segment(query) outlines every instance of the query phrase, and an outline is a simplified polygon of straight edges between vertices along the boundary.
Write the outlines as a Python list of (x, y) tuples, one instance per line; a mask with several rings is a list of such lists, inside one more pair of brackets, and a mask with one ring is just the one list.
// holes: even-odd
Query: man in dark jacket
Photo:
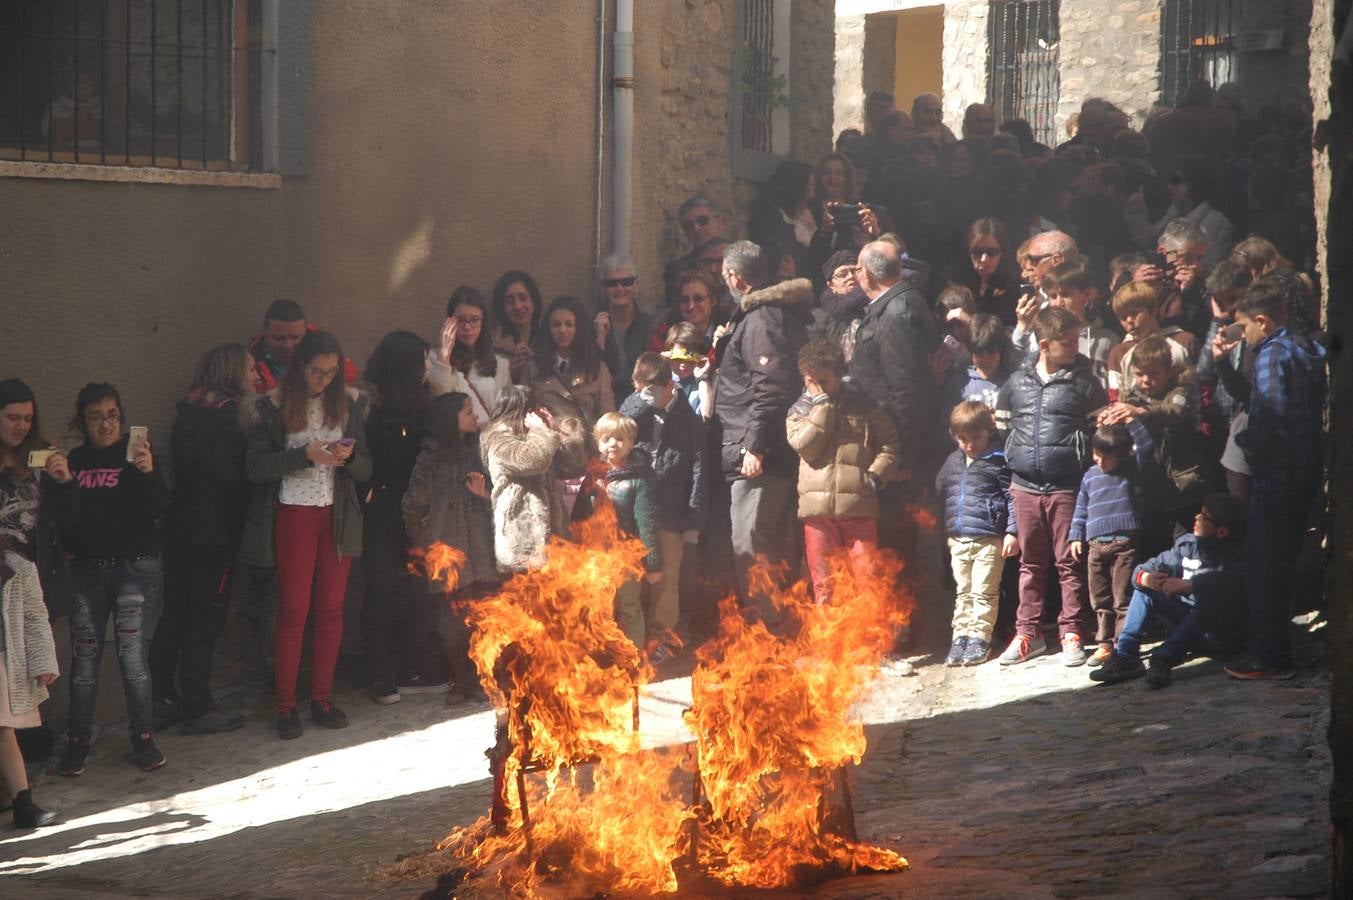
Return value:
[(869, 301), (857, 330), (849, 377), (887, 411), (902, 439), (899, 465), (904, 478), (885, 487), (881, 499), (884, 513), (879, 522), (879, 544), (907, 559), (916, 559), (917, 529), (914, 516), (907, 508), (923, 503), (947, 448), (939, 388), (930, 362), (940, 345), (939, 330), (922, 291), (929, 273), (927, 264), (906, 258), (894, 243), (879, 241), (868, 244), (859, 253), (857, 280)]
[(797, 457), (786, 440), (787, 411), (803, 391), (797, 365), (797, 353), (807, 339), (813, 296), (811, 282), (801, 278), (768, 285), (770, 274), (766, 257), (758, 245), (745, 241), (728, 245), (722, 275), (739, 307), (716, 346), (715, 418), (720, 437), (722, 471), (731, 484), (731, 524), (737, 586), (743, 602), (755, 602), (763, 617), (772, 617), (768, 598), (748, 596), (748, 570), (760, 557), (772, 565), (792, 560), (796, 523), (796, 489)]

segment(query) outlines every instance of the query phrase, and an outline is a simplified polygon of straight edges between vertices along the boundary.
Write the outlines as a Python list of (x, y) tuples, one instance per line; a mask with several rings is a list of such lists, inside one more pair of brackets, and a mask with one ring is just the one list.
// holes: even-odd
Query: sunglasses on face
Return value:
[(706, 214), (702, 214), (683, 221), (681, 223), (683, 229), (688, 232), (707, 226), (711, 220), (711, 216)]
[(1029, 264), (1037, 265), (1053, 256), (1055, 254), (1049, 253), (1039, 255), (1031, 254), (1028, 256)]
[(603, 284), (605, 288), (628, 287), (633, 286), (637, 280), (635, 276), (627, 276), (629, 277), (603, 279)]
[(1002, 250), (998, 247), (974, 247), (971, 251), (971, 255), (973, 259), (981, 259), (991, 257), (998, 257), (1002, 255)]

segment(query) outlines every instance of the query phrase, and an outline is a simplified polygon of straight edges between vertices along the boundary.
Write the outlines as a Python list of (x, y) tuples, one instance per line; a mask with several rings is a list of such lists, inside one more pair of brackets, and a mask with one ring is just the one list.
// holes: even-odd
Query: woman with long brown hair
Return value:
[(500, 391), (511, 383), (509, 359), (497, 352), (493, 335), (494, 329), (486, 300), (478, 289), (462, 285), (455, 289), (447, 303), (439, 348), (429, 354), (427, 380), (435, 395), (458, 391), (469, 396), (472, 410), (481, 427), (487, 424)]
[(298, 347), (283, 383), (255, 403), (255, 421), (247, 435), (246, 472), (254, 487), (239, 557), (246, 563), (262, 567), (276, 566), (281, 596), (274, 648), (278, 735), (285, 739), (300, 737), (303, 728), (296, 710), (296, 684), (307, 616), (313, 611), (311, 718), (329, 729), (346, 727), (348, 717), (329, 701), (342, 632), (343, 602), (351, 560), (362, 553), (362, 517), (356, 487), (371, 478), (372, 466), (363, 426), (367, 408), (366, 396), (346, 388), (339, 374), (344, 357), (336, 338), (324, 331), (307, 333)]
[(997, 315), (1008, 328), (1016, 324), (1015, 310), (1019, 292), (1019, 278), (1016, 257), (1004, 224), (996, 218), (980, 218), (971, 223), (964, 240), (964, 261), (960, 262), (950, 281), (971, 289), (979, 313)]

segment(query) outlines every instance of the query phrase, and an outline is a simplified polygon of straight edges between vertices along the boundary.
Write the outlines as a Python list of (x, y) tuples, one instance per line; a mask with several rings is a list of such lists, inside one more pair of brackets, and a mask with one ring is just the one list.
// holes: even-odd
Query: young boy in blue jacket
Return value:
[[(1090, 674), (1091, 681), (1110, 684), (1145, 676), (1148, 688), (1163, 688), (1171, 683), (1171, 670), (1194, 651), (1222, 656), (1243, 640), (1244, 618), (1239, 601), (1243, 591), (1244, 565), (1241, 554), (1246, 517), (1244, 502), (1228, 494), (1210, 494), (1196, 516), (1192, 533), (1180, 536), (1172, 548), (1138, 565), (1132, 576), (1133, 591), (1128, 614), (1110, 661)], [(1139, 655), (1145, 627), (1150, 619), (1162, 619), (1171, 627), (1167, 639), (1152, 653), (1149, 670), (1143, 666)]]
[(1015, 519), (1010, 492), (1011, 474), (996, 436), (995, 418), (989, 406), (980, 400), (966, 400), (958, 404), (950, 415), (950, 428), (958, 447), (943, 465), (936, 479), (937, 493), (944, 507), (949, 550), (956, 589), (951, 648), (945, 660), (948, 666), (973, 666), (987, 660), (997, 613), (1001, 580), (1006, 559), (1019, 554)]

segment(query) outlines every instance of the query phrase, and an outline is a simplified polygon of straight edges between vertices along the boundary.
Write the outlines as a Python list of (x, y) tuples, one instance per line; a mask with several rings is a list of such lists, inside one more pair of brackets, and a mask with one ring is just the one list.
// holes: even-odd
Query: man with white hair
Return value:
[(1065, 262), (1077, 262), (1083, 260), (1075, 238), (1061, 231), (1047, 231), (1034, 236), (1028, 245), (1028, 256), (1021, 273), (1022, 281), (1033, 289), (1021, 297), (1017, 304), (1017, 324), (1011, 335), (1012, 344), (1023, 354), (1028, 354), (1036, 345), (1033, 336), (1032, 323), (1039, 310), (1047, 305), (1047, 299), (1042, 290), (1043, 277), (1055, 267)]

